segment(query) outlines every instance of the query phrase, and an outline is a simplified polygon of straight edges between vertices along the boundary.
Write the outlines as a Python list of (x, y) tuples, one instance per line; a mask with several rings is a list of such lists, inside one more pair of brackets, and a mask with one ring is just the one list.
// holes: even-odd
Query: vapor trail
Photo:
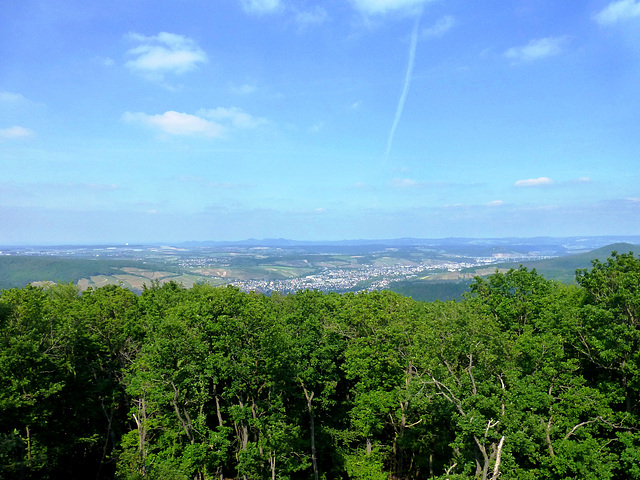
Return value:
[(385, 162), (391, 150), (396, 129), (400, 120), (409, 89), (413, 71), (417, 45), (419, 29), (419, 25), (421, 17), (421, 12), (417, 17), (412, 33), (409, 51), (409, 59), (403, 87), (392, 126), (389, 133), (385, 155)]

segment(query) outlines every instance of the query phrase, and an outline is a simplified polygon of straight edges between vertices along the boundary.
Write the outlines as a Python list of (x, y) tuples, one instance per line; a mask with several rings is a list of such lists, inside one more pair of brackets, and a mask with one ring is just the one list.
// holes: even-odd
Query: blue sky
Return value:
[(0, 244), (166, 242), (281, 237), (304, 240), (417, 237), (478, 237), (640, 234), (640, 0), (561, 2), (554, 0), (330, 0), (320, 1), (290, 0), (4, 0), (0, 26)]

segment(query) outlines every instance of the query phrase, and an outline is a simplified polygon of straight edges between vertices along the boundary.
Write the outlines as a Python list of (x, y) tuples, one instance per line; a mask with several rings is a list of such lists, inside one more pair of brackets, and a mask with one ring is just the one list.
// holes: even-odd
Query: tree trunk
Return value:
[(174, 396), (172, 402), (176, 414), (191, 444), (195, 444), (195, 440), (191, 432), (191, 423), (190, 418), (185, 408), (184, 413), (184, 419), (181, 414), (180, 409), (178, 403), (179, 391), (172, 380), (171, 384), (174, 390)]
[(216, 406), (216, 413), (219, 425), (221, 428), (223, 425), (223, 421), (220, 404), (220, 400), (218, 395), (217, 392), (217, 385), (214, 385), (213, 390)]
[(504, 434), (501, 438), (497, 447), (496, 453), (496, 457), (493, 471), (492, 475), (491, 480), (497, 480), (500, 474), (500, 472), (501, 454), (505, 439), (505, 438)]
[(27, 442), (27, 452), (28, 466), (31, 467), (32, 458), (32, 454), (30, 430), (28, 426), (26, 426)]
[[(249, 439), (249, 431), (248, 426), (246, 420), (242, 419), (239, 426), (236, 426), (237, 435), (239, 436), (240, 444), (240, 450), (245, 451), (247, 450)], [(243, 410), (245, 406), (242, 397), (238, 397), (238, 404)], [(243, 480), (249, 480), (246, 474), (242, 475)]]
[(314, 392), (309, 392), (302, 381), (300, 380), (307, 402), (307, 406), (310, 420), (310, 436), (312, 459), (312, 463), (314, 475), (314, 480), (319, 480), (319, 475), (317, 463), (316, 447), (315, 442), (315, 421), (313, 411), (313, 407), (312, 403), (314, 395)]
[[(402, 442), (407, 425), (407, 419), (406, 412), (408, 408), (408, 402), (400, 402), (401, 413), (401, 417), (396, 438), (396, 443), (399, 439), (400, 441), (396, 446), (396, 476), (399, 478), (403, 478), (404, 468), (404, 449), (402, 445)], [(407, 384), (408, 386), (408, 379)]]
[(429, 456), (429, 478), (433, 478), (434, 477), (433, 464), (433, 453), (430, 453)]
[(133, 413), (133, 417), (136, 423), (138, 432), (139, 442), (139, 457), (141, 465), (140, 473), (141, 473), (143, 477), (146, 476), (146, 453), (147, 432), (146, 427), (147, 423), (146, 418), (146, 403), (144, 397), (137, 401), (138, 407), (138, 417)]
[(271, 452), (269, 460), (270, 462), (271, 475), (271, 479), (274, 480), (276, 479), (276, 456), (275, 452)]

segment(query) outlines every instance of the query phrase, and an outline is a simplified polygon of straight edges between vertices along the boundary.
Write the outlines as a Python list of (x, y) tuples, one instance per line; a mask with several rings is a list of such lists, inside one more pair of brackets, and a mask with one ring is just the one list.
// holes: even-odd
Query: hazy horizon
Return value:
[(404, 237), (400, 238), (359, 238), (332, 240), (319, 239), (315, 240), (303, 240), (287, 238), (249, 238), (229, 240), (188, 240), (175, 242), (159, 240), (144, 242), (110, 242), (106, 241), (83, 243), (74, 242), (32, 243), (0, 244), (0, 248), (44, 248), (107, 247), (117, 248), (130, 247), (158, 247), (162, 248), (187, 247), (225, 247), (229, 246), (248, 247), (256, 246), (269, 247), (294, 247), (317, 246), (358, 247), (381, 246), (403, 248), (417, 246), (440, 246), (444, 248), (448, 246), (479, 245), (505, 246), (522, 245), (552, 245), (556, 246), (568, 241), (574, 242), (574, 247), (582, 245), (584, 249), (594, 249), (618, 243), (640, 244), (640, 235), (602, 235), (600, 236), (573, 236), (559, 237), (547, 236), (525, 237), (451, 237), (429, 238)]
[(506, 4), (452, 0), (352, 0), (337, 3), (302, 0), (140, 1), (6, 0), (0, 22), (0, 245), (143, 243), (279, 238), (321, 240), (466, 237), (470, 238), (600, 236), (640, 235), (640, 89), (640, 0), (595, 0), (583, 3), (517, 0)]

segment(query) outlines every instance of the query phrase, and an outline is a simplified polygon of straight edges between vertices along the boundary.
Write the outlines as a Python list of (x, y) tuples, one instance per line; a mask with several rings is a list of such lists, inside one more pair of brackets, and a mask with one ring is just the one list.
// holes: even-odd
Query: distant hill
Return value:
[(296, 240), (281, 238), (249, 239), (233, 241), (189, 241), (176, 244), (188, 248), (219, 247), (283, 247), (326, 246), (383, 246), (387, 247), (426, 246), (439, 246), (451, 248), (457, 246), (546, 246), (555, 247), (567, 245), (582, 251), (594, 249), (604, 245), (621, 242), (640, 242), (640, 236), (587, 236), (583, 237), (513, 237), (491, 238), (455, 237), (439, 238), (418, 238), (364, 239), (326, 240)]
[[(592, 260), (597, 259), (603, 262), (615, 251), (619, 253), (640, 253), (640, 245), (635, 245), (628, 243), (615, 243), (588, 252), (573, 254), (555, 258), (535, 261), (514, 263), (507, 263), (495, 265), (495, 270), (503, 270), (511, 268), (517, 268), (521, 265), (535, 270), (547, 279), (554, 280), (568, 284), (575, 283), (575, 272), (579, 269), (589, 269), (592, 265)], [(415, 300), (430, 302), (437, 300), (445, 301), (462, 299), (464, 293), (469, 292), (470, 280), (450, 281), (416, 280), (407, 280), (391, 283), (388, 288), (397, 293), (411, 297)], [(463, 271), (467, 273), (488, 269), (485, 267), (477, 267)], [(479, 276), (486, 276), (484, 273)]]
[(603, 262), (609, 257), (613, 251), (620, 253), (630, 253), (628, 252), (640, 253), (640, 245), (636, 245), (628, 243), (615, 243), (587, 252), (575, 254), (549, 259), (508, 264), (501, 264), (499, 268), (517, 268), (522, 265), (530, 269), (535, 268), (537, 272), (544, 276), (545, 278), (559, 281), (563, 283), (575, 283), (575, 273), (577, 269), (590, 269), (592, 265), (592, 260), (597, 259)]
[(127, 260), (99, 259), (78, 259), (59, 257), (35, 256), (13, 256), (0, 256), (0, 289), (5, 289), (23, 286), (35, 281), (49, 281), (59, 283), (75, 282), (79, 279), (99, 275), (111, 275), (119, 273), (122, 268), (131, 267), (142, 267), (146, 268), (150, 266), (142, 262)]

